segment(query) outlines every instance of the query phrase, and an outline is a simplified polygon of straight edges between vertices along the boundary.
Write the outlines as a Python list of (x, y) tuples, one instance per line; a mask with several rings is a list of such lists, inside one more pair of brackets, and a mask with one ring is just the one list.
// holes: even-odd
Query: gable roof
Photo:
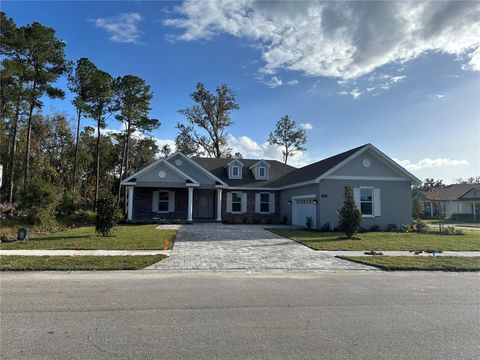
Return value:
[[(263, 188), (267, 188), (272, 187), (271, 184), (289, 173), (296, 170), (296, 168), (282, 163), (276, 160), (262, 160), (270, 165), (269, 172), (269, 178), (264, 180), (257, 180), (251, 170), (243, 171), (242, 179), (229, 179), (227, 171), (224, 167), (233, 160), (229, 159), (221, 158), (207, 158), (193, 157), (192, 160), (220, 179), (231, 187), (246, 187), (251, 186)], [(248, 169), (253, 165), (259, 162), (259, 159), (241, 159), (240, 161), (243, 163), (244, 167)]]
[(474, 189), (480, 189), (480, 185), (472, 184), (454, 184), (441, 188), (434, 188), (428, 191), (423, 192), (427, 200), (436, 201), (450, 201), (457, 200), (467, 193)]
[(127, 185), (132, 182), (136, 182), (137, 178), (141, 176), (160, 164), (164, 165), (175, 173), (182, 177), (187, 181), (193, 184), (198, 184), (198, 182), (185, 173), (178, 169), (163, 158), (158, 160), (157, 160), (152, 163), (146, 167), (129, 176), (120, 183), (123, 185)]
[(299, 183), (312, 182), (318, 179), (318, 177), (332, 169), (356, 153), (369, 144), (367, 144), (349, 150), (303, 167), (295, 170), (277, 181), (272, 185), (276, 187), (280, 187), (294, 185)]

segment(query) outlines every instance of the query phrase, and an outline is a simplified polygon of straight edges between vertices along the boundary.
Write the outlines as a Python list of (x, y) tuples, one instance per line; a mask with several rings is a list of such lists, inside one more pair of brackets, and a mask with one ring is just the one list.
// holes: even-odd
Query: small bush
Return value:
[(58, 205), (57, 207), (57, 211), (59, 215), (65, 218), (70, 216), (74, 214), (75, 212), (75, 207), (73, 203), (73, 194), (68, 191), (63, 194), (63, 195), (62, 199)]
[(461, 229), (457, 229), (452, 226), (448, 226), (443, 229), (442, 234), (449, 235), (463, 235), (464, 233)]
[(313, 217), (309, 216), (307, 216), (306, 219), (306, 221), (305, 225), (307, 229), (307, 230), (311, 230), (313, 226)]
[(373, 225), (369, 227), (368, 231), (371, 232), (377, 232), (381, 231), (381, 229), (379, 225)]
[(362, 226), (360, 226), (360, 228), (358, 230), (359, 233), (364, 233), (368, 232), (368, 229)]
[(359, 230), (362, 220), (361, 214), (355, 203), (353, 196), (352, 187), (346, 186), (344, 192), (344, 203), (343, 207), (339, 211), (339, 228), (345, 233), (348, 238), (353, 238), (354, 236)]
[(17, 218), (18, 214), (17, 204), (4, 203), (0, 203), (0, 219), (3, 220)]
[(385, 231), (388, 232), (392, 232), (397, 231), (397, 225), (395, 224), (388, 224), (386, 227)]
[(331, 226), (329, 222), (328, 222), (324, 224), (320, 227), (319, 231), (322, 232), (330, 232), (331, 230)]
[(413, 224), (404, 224), (402, 228), (402, 232), (407, 233), (411, 233), (416, 231), (415, 229), (415, 225)]
[(235, 218), (233, 221), (234, 224), (242, 224), (242, 219), (240, 218)]
[(100, 197), (97, 202), (97, 206), (96, 225), (95, 231), (103, 236), (108, 236), (111, 232), (112, 229), (116, 226), (118, 221), (117, 214), (116, 200), (114, 196), (109, 191), (105, 191)]
[(289, 219), (288, 216), (284, 215), (282, 219), (282, 223), (286, 225), (287, 224), (289, 223)]
[(418, 233), (426, 233), (427, 231), (427, 225), (419, 219), (417, 219), (414, 224), (415, 230)]

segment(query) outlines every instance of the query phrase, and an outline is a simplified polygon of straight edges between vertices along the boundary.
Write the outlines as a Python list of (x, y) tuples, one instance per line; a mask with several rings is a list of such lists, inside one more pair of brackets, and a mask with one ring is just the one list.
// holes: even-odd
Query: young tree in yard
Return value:
[(90, 95), (86, 102), (85, 107), (87, 114), (96, 121), (97, 129), (96, 154), (95, 188), (94, 207), (96, 210), (96, 204), (98, 199), (100, 176), (100, 141), (101, 133), (100, 131), (106, 127), (106, 120), (109, 114), (112, 110), (111, 106), (112, 104), (114, 92), (113, 91), (113, 78), (107, 73), (97, 69), (92, 74), (90, 86), (91, 86)]
[(287, 164), (289, 157), (293, 157), (297, 151), (306, 151), (305, 145), (307, 141), (306, 131), (303, 129), (296, 126), (296, 122), (287, 115), (279, 120), (276, 124), (276, 127), (274, 131), (270, 133), (268, 141), (270, 145), (274, 145), (282, 147), (283, 162)]
[[(183, 152), (182, 145), (182, 140), (187, 140), (186, 143), (189, 147), (185, 153), (198, 154), (205, 152), (209, 157), (220, 158), (224, 157), (232, 151), (228, 146), (225, 131), (229, 126), (233, 125), (233, 121), (230, 116), (231, 111), (239, 108), (235, 98), (235, 94), (224, 84), (216, 88), (215, 95), (205, 89), (204, 83), (198, 83), (196, 90), (190, 96), (194, 100), (195, 104), (189, 108), (178, 111), (188, 119), (189, 126), (178, 123), (177, 127), (180, 131), (176, 139), (177, 149)], [(202, 131), (204, 134), (199, 134), (195, 127)]]
[(344, 202), (343, 206), (339, 211), (339, 229), (344, 232), (349, 239), (353, 238), (358, 231), (359, 231), (362, 219), (360, 211), (357, 207), (354, 200), (352, 189), (351, 187), (347, 186), (344, 191)]
[(98, 200), (97, 204), (96, 217), (96, 224), (95, 231), (105, 237), (109, 235), (111, 231), (117, 224), (117, 218), (116, 214), (117, 208), (115, 198), (110, 191), (104, 191)]
[[(124, 176), (130, 175), (130, 141), (132, 133), (137, 131), (143, 134), (158, 128), (160, 124), (159, 120), (147, 117), (151, 110), (150, 103), (153, 97), (150, 87), (146, 84), (144, 80), (136, 76), (130, 75), (115, 79), (115, 108), (118, 112), (116, 119), (122, 122), (125, 126), (125, 144), (120, 169), (120, 182)], [(120, 201), (120, 195), (121, 187), (119, 182), (118, 191), (118, 204)], [(126, 195), (125, 197), (125, 205), (126, 203)]]
[(51, 85), (57, 81), (59, 77), (67, 73), (69, 64), (66, 59), (64, 50), (65, 44), (63, 41), (55, 37), (55, 30), (35, 22), (30, 25), (23, 27), (24, 41), (24, 50), (22, 58), (24, 59), (27, 66), (27, 80), (30, 85), (26, 90), (26, 98), (28, 105), (27, 132), (27, 137), (25, 155), (25, 163), (24, 182), (26, 185), (29, 174), (30, 158), (30, 142), (32, 126), (32, 118), (34, 109), (43, 107), (40, 98), (45, 95), (51, 98), (64, 98), (64, 91)]
[(79, 143), (81, 122), (82, 116), (84, 116), (86, 112), (86, 104), (91, 92), (91, 79), (97, 68), (88, 58), (82, 58), (77, 61), (75, 69), (73, 73), (69, 74), (69, 90), (76, 95), (72, 102), (76, 110), (77, 121), (74, 156), (73, 163), (72, 194), (73, 198), (73, 202), (75, 205), (76, 196), (77, 174)]

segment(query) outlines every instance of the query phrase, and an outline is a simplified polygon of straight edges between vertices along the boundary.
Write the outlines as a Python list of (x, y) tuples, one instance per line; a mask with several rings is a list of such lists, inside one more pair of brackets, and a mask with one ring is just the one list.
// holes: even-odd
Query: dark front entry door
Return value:
[(207, 190), (198, 190), (194, 189), (194, 194), (193, 215), (195, 219), (214, 219), (214, 195), (213, 191)]

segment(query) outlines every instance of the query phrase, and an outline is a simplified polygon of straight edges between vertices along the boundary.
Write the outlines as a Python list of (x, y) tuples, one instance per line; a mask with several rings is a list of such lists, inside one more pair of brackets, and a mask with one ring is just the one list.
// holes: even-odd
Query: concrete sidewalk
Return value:
[(0, 256), (71, 256), (130, 256), (153, 255), (160, 255), (158, 254), (169, 256), (172, 250), (0, 250)]
[[(448, 256), (471, 257), (480, 257), (480, 251), (444, 251), (441, 253), (436, 253), (435, 256)], [(375, 255), (369, 255), (365, 254), (365, 251), (318, 251), (318, 252), (334, 256), (377, 256)], [(376, 251), (383, 253), (384, 257), (385, 256), (434, 256), (430, 253), (423, 252), (417, 255), (413, 252), (407, 251)]]

